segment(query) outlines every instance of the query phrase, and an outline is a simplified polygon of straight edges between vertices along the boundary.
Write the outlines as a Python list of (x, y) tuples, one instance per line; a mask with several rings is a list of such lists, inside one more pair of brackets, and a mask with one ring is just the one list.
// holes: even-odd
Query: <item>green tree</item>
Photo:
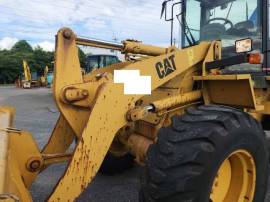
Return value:
[(4, 50), (0, 51), (0, 83), (14, 83), (14, 81), (18, 78), (23, 75), (23, 60), (27, 61), (32, 73), (37, 72), (39, 77), (43, 74), (45, 66), (48, 65), (50, 69), (51, 67), (52, 69), (52, 63), (51, 63), (54, 59), (54, 52), (50, 52), (44, 51), (41, 47), (37, 47), (33, 50), (30, 44), (29, 44), (24, 40), (18, 42), (13, 46), (11, 50)]
[[(43, 75), (44, 69), (47, 65), (51, 69), (53, 69), (52, 61), (54, 61), (54, 52), (45, 51), (39, 46), (33, 49), (30, 44), (25, 41), (26, 40), (21, 40), (14, 45), (11, 50), (6, 50), (0, 51), (0, 83), (14, 83), (15, 80), (23, 75), (23, 60), (26, 60), (29, 66), (32, 73), (37, 72), (38, 76)], [(84, 52), (78, 47), (78, 54), (80, 62), (81, 68), (86, 68), (86, 56)]]
[(39, 46), (37, 46), (34, 50), (33, 55), (33, 59), (34, 63), (33, 64), (33, 68), (37, 71), (39, 75), (42, 75), (45, 67), (47, 66), (51, 69), (53, 66), (52, 67), (52, 62), (54, 59), (54, 52), (49, 52), (45, 51)]
[(86, 69), (86, 55), (85, 54), (80, 47), (78, 47), (78, 51), (80, 63), (81, 68)]
[(17, 77), (19, 76), (20, 72), (16, 58), (15, 59), (14, 55), (10, 54), (10, 51), (4, 50), (2, 51), (0, 51), (0, 83), (4, 83), (5, 84), (14, 82)]
[(12, 47), (11, 51), (22, 52), (33, 52), (33, 50), (30, 44), (25, 40), (21, 40), (19, 41)]

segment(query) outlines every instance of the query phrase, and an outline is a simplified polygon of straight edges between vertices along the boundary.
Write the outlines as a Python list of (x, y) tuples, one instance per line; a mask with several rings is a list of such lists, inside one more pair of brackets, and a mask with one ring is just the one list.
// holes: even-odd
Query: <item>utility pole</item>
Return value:
[[(116, 44), (118, 41), (118, 40), (116, 36), (114, 36), (113, 40)], [(114, 52), (117, 57), (118, 53), (119, 52), (115, 51), (111, 50), (113, 51), (111, 52)]]

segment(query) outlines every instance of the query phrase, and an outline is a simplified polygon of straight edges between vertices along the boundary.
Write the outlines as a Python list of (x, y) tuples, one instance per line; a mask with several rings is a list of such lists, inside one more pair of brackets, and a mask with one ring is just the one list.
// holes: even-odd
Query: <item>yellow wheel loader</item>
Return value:
[[(270, 114), (270, 108), (269, 45), (268, 1), (264, 0), (188, 0), (176, 3), (168, 0), (163, 3), (163, 12), (168, 20), (178, 19), (182, 26), (182, 50), (172, 46), (168, 48), (155, 47), (134, 41), (125, 41), (121, 44), (111, 44), (80, 38), (69, 28), (60, 29), (56, 37), (56, 52), (53, 91), (56, 104), (60, 112), (59, 119), (46, 146), (40, 152), (30, 132), (14, 128), (13, 124), (14, 110), (8, 107), (1, 107), (0, 115), (0, 201), (18, 201), (27, 202), (32, 200), (29, 188), (39, 174), (54, 163), (69, 162), (66, 170), (47, 200), (51, 201), (75, 201), (93, 179), (102, 165), (109, 170), (121, 165), (128, 167), (122, 160), (127, 155), (132, 155), (135, 162), (145, 166), (139, 198), (141, 202), (263, 202), (266, 194), (268, 174), (268, 153), (265, 135), (262, 125)], [(104, 47), (121, 51), (127, 55), (138, 55), (137, 59), (115, 64), (92, 72), (82, 76), (79, 62), (77, 45)], [(151, 95), (135, 94), (124, 94), (125, 84), (114, 82), (114, 75), (116, 70), (124, 71), (139, 70), (141, 76), (151, 76)], [(174, 8), (181, 5), (181, 13), (168, 19), (167, 10), (169, 3)], [(68, 149), (75, 140), (76, 148), (70, 153)], [(113, 164), (108, 163), (108, 155), (115, 157), (110, 159)]]

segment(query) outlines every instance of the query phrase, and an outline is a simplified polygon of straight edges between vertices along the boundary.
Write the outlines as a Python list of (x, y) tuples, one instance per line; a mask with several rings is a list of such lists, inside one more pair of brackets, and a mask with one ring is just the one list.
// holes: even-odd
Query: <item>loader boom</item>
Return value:
[[(155, 57), (132, 63), (115, 64), (106, 69), (91, 73), (92, 76), (88, 75), (83, 79), (79, 64), (77, 44), (78, 39), (74, 33), (69, 28), (63, 28), (58, 33), (56, 37), (56, 56), (54, 78), (54, 98), (61, 114), (50, 139), (45, 147), (42, 151), (32, 151), (32, 153), (36, 153), (35, 158), (27, 152), (19, 159), (26, 159), (24, 163), (30, 166), (25, 170), (15, 169), (18, 174), (18, 176), (13, 182), (8, 180), (5, 183), (6, 190), (0, 194), (10, 193), (14, 194), (22, 201), (29, 201), (29, 193), (27, 188), (33, 181), (37, 175), (51, 164), (68, 160), (69, 164), (66, 171), (56, 186), (48, 201), (67, 201), (76, 199), (92, 180), (100, 167), (106, 154), (110, 148), (113, 141), (118, 135), (120, 130), (127, 125), (134, 122), (126, 117), (131, 113), (136, 115), (137, 111), (136, 104), (144, 95), (124, 95), (123, 84), (115, 84), (113, 81), (113, 72), (109, 69), (140, 70), (141, 75), (152, 75), (152, 91), (154, 92), (174, 78), (184, 74), (194, 68), (194, 65), (201, 64), (208, 53), (214, 53), (214, 46), (207, 42), (201, 44), (184, 50), (180, 50), (173, 47), (166, 49), (155, 47), (151, 53), (151, 46), (134, 43), (124, 43), (122, 52), (128, 51), (139, 54), (148, 54)], [(188, 104), (200, 99), (201, 94), (196, 91), (192, 99), (182, 100), (173, 97), (171, 107), (179, 100), (178, 104), (184, 103)], [(136, 152), (137, 144), (142, 138), (135, 133), (129, 137), (132, 142), (131, 150)], [(21, 134), (29, 135), (23, 132), (18, 133), (13, 130), (7, 130), (8, 126), (2, 126), (8, 137), (12, 134), (16, 137)], [(72, 142), (75, 138), (78, 140), (74, 151), (70, 154), (67, 150)], [(162, 100), (158, 96), (156, 99), (160, 109), (162, 109)], [(19, 176), (23, 175), (29, 183), (25, 184)], [(169, 64), (173, 71), (167, 73), (166, 66)], [(5, 161), (8, 170), (13, 161)], [(12, 151), (8, 154), (15, 160), (17, 158)], [(18, 192), (7, 188), (18, 186)], [(33, 140), (29, 139), (29, 145), (35, 144)], [(164, 109), (170, 106), (164, 105)], [(15, 140), (13, 144), (18, 144)], [(20, 188), (24, 183), (24, 188)], [(113, 113), (111, 110), (113, 104)], [(152, 139), (147, 141), (151, 143)], [(14, 172), (9, 169), (8, 172)], [(99, 71), (105, 72), (100, 74)], [(190, 95), (194, 94), (190, 91)]]
[[(56, 187), (55, 192), (51, 195), (50, 200), (58, 198), (65, 200), (70, 200), (77, 197), (96, 174), (118, 130), (127, 124), (126, 113), (135, 107), (135, 102), (140, 99), (143, 95), (123, 95), (123, 85), (113, 83), (113, 75), (107, 74), (93, 81), (85, 83), (83, 82), (80, 74), (79, 63), (77, 56), (76, 40), (76, 36), (70, 29), (63, 29), (58, 32), (57, 38), (56, 55), (55, 84), (54, 88), (55, 90), (54, 97), (59, 108), (64, 117), (75, 133), (79, 140), (70, 163), (66, 172)], [(152, 75), (152, 90), (154, 90), (176, 76), (187, 70), (194, 65), (202, 61), (210, 45), (209, 43), (202, 43), (201, 45), (182, 51), (177, 51), (133, 64), (128, 65), (121, 69), (126, 70), (139, 69), (142, 75)], [(165, 60), (168, 58), (175, 58), (175, 66), (180, 66), (179, 63), (186, 64), (177, 69), (167, 77), (161, 80), (159, 76), (156, 72), (156, 62)], [(73, 184), (73, 188), (69, 195), (62, 196), (63, 190), (68, 190), (71, 183)], [(72, 101), (66, 98), (69, 93), (77, 95)], [(112, 105), (116, 113), (109, 112)], [(64, 37), (68, 31), (69, 38)], [(73, 75), (72, 79), (67, 75)], [(84, 169), (77, 169), (82, 166)], [(146, 51), (142, 50), (143, 54)], [(80, 119), (75, 118), (80, 116)], [(68, 58), (62, 56), (69, 56)], [(79, 96), (81, 92), (82, 96)]]

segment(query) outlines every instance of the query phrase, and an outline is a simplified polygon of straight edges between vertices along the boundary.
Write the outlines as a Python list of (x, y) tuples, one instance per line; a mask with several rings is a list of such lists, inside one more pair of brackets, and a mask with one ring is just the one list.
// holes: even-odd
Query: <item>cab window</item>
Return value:
[(106, 59), (106, 65), (108, 66), (114, 64), (118, 62), (116, 57), (112, 56), (108, 56)]
[(94, 69), (98, 68), (99, 66), (99, 58), (96, 56), (90, 56), (89, 58), (88, 56), (87, 63), (88, 63), (87, 68), (87, 72), (89, 72), (93, 70)]
[[(186, 32), (187, 33), (191, 33), (197, 44), (201, 41), (207, 41), (220, 40), (222, 44), (222, 58), (228, 58), (237, 55), (235, 48), (235, 42), (242, 39), (251, 38), (253, 42), (253, 50), (256, 51), (262, 52), (262, 34), (260, 0), (186, 0), (184, 8), (186, 23), (183, 23), (184, 37), (184, 48), (190, 45)], [(232, 71), (238, 72), (254, 72), (261, 71), (261, 65), (242, 64), (235, 67), (230, 67), (226, 69), (224, 73), (232, 73)]]

